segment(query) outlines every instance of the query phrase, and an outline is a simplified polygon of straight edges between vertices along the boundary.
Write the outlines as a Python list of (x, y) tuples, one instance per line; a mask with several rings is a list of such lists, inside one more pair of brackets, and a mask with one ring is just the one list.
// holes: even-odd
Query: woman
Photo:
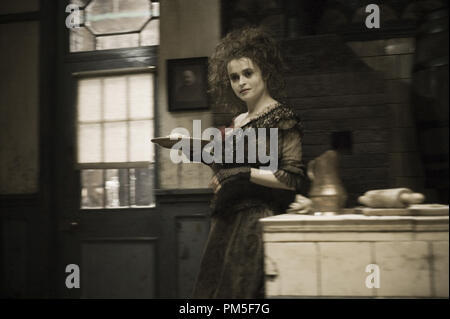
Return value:
[[(266, 135), (266, 151), (277, 146), (278, 168), (273, 172), (261, 169), (262, 164), (259, 158), (253, 163), (246, 156), (244, 163), (216, 163), (211, 166), (215, 174), (211, 183), (214, 192), (211, 230), (205, 249), (199, 273), (192, 298), (264, 298), (264, 256), (261, 226), (258, 219), (283, 213), (294, 200), (296, 193), (301, 193), (305, 178), (301, 146), (302, 129), (300, 121), (291, 108), (279, 102), (284, 84), (281, 77), (282, 63), (280, 53), (275, 41), (261, 29), (248, 28), (229, 33), (219, 44), (210, 61), (209, 79), (212, 96), (216, 99), (216, 104), (228, 107), (246, 107), (247, 111), (236, 116), (231, 123), (231, 128), (254, 129), (258, 134), (262, 134), (256, 128), (266, 128), (266, 134), (273, 128), (278, 128), (278, 137), (274, 143), (269, 143)], [(231, 138), (223, 132), (223, 136), (227, 144)], [(247, 140), (244, 155), (247, 156), (248, 144)]]

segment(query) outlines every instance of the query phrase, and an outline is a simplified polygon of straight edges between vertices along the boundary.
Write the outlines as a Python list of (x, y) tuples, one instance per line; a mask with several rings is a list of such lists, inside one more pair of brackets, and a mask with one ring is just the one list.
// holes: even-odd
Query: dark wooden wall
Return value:
[[(54, 76), (56, 44), (55, 39), (55, 6), (49, 1), (43, 0), (18, 3), (2, 3), (0, 14), (0, 23), (2, 27), (11, 27), (12, 35), (16, 34), (13, 28), (32, 24), (38, 49), (35, 56), (27, 57), (32, 50), (27, 52), (26, 46), (11, 55), (7, 54), (8, 50), (1, 50), (0, 55), (1, 62), (10, 66), (17, 71), (3, 74), (6, 78), (3, 83), (11, 87), (1, 94), (8, 100), (1, 104), (2, 115), (9, 114), (4, 120), (10, 122), (14, 121), (15, 115), (20, 114), (20, 124), (16, 126), (4, 126), (4, 137), (13, 134), (13, 138), (18, 144), (31, 143), (28, 148), (36, 151), (36, 157), (27, 155), (27, 148), (19, 152), (7, 151), (2, 144), (2, 160), (3, 164), (12, 156), (18, 163), (22, 160), (29, 164), (35, 163), (35, 172), (31, 181), (27, 178), (22, 181), (23, 188), (13, 187), (17, 181), (14, 175), (10, 173), (11, 181), (5, 181), (2, 177), (2, 192), (0, 196), (0, 231), (1, 251), (0, 296), (7, 298), (45, 298), (54, 296), (55, 291), (53, 286), (56, 261), (55, 219), (52, 208), (52, 188), (51, 137), (54, 133), (51, 129), (52, 111), (54, 107), (54, 94), (52, 90), (56, 80)], [(19, 165), (10, 169), (26, 178), (30, 171), (25, 167)], [(17, 47), (30, 41), (18, 32), (14, 42)], [(26, 103), (31, 107), (26, 113), (21, 114)], [(17, 90), (21, 91), (19, 95), (14, 95)], [(34, 91), (37, 99), (33, 100)], [(36, 186), (27, 187), (30, 183)], [(36, 65), (31, 63), (37, 61)], [(33, 136), (29, 137), (30, 132)]]
[(159, 286), (160, 296), (164, 298), (189, 298), (191, 294), (198, 271), (203, 250), (209, 232), (210, 222), (210, 211), (209, 204), (212, 194), (211, 190), (207, 189), (194, 189), (190, 190), (160, 190), (156, 192), (157, 204), (159, 210), (162, 233), (161, 240), (159, 248), (160, 252), (160, 261), (159, 265), (160, 269)]

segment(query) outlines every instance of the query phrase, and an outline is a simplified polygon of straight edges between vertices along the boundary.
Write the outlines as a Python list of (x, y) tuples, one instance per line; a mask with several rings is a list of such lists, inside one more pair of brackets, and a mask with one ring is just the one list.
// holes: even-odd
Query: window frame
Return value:
[[(64, 45), (63, 64), (67, 66), (69, 70), (71, 79), (70, 90), (70, 106), (73, 110), (73, 114), (77, 114), (77, 93), (78, 78), (83, 77), (109, 75), (145, 73), (153, 73), (154, 77), (153, 86), (154, 90), (153, 129), (153, 136), (158, 136), (159, 128), (159, 117), (157, 105), (158, 97), (158, 53), (159, 45), (124, 48), (101, 50), (74, 52), (70, 52), (70, 29), (64, 27), (63, 31)], [(127, 163), (96, 163), (79, 165), (77, 156), (78, 134), (77, 116), (72, 119), (72, 144), (75, 149), (72, 160), (73, 163), (72, 168), (77, 177), (78, 182), (75, 188), (77, 192), (78, 209), (82, 212), (108, 212), (133, 211), (155, 209), (156, 205), (156, 201), (150, 206), (129, 207), (109, 208), (105, 207), (99, 208), (82, 208), (81, 203), (81, 170), (90, 168), (97, 169), (107, 169), (130, 168)], [(153, 183), (154, 199), (156, 196), (156, 191), (159, 186), (159, 177), (158, 148), (154, 148), (154, 159), (153, 166), (154, 170)], [(152, 162), (136, 162), (134, 167), (141, 167), (148, 166)], [(65, 5), (69, 4), (70, 0), (66, 0)]]
[[(154, 147), (153, 161), (119, 162), (104, 162), (82, 163), (78, 163), (78, 135), (79, 123), (77, 114), (78, 112), (78, 100), (75, 98), (75, 113), (74, 122), (75, 128), (74, 139), (75, 151), (74, 149), (75, 168), (80, 180), (79, 190), (81, 193), (83, 188), (82, 179), (82, 174), (83, 170), (88, 170), (93, 169), (102, 170), (103, 182), (103, 207), (83, 207), (81, 203), (83, 195), (80, 195), (80, 209), (84, 211), (87, 210), (95, 210), (93, 211), (104, 210), (131, 209), (148, 208), (155, 207), (156, 203), (155, 199), (156, 179), (156, 156)], [(115, 169), (124, 169), (149, 168), (151, 167), (153, 171), (152, 189), (153, 193), (152, 195), (153, 201), (149, 206), (134, 206), (106, 207), (107, 192), (106, 179), (106, 170)], [(156, 87), (155, 66), (150, 66), (145, 68), (125, 68), (114, 70), (104, 70), (100, 71), (96, 70), (83, 72), (76, 72), (72, 73), (72, 77), (75, 81), (76, 92), (74, 97), (78, 96), (78, 81), (84, 79), (122, 75), (145, 74), (153, 74), (153, 91)], [(154, 91), (153, 104), (153, 117), (150, 119), (153, 123), (153, 137), (155, 133), (155, 118), (156, 100)], [(131, 194), (129, 188), (128, 193), (128, 203), (131, 204)], [(127, 175), (130, 178), (129, 172)], [(128, 117), (126, 120), (129, 121)]]
[[(144, 23), (139, 30), (132, 31), (126, 32), (121, 32), (107, 33), (98, 35), (98, 37), (111, 36), (117, 35), (138, 34), (140, 40), (140, 34), (144, 29), (152, 20), (156, 20), (160, 21), (160, 4), (158, 6), (158, 15), (151, 18)], [(116, 49), (110, 49), (102, 50), (104, 49), (96, 50), (96, 49), (89, 51), (80, 51), (70, 52), (70, 29), (66, 28), (64, 37), (66, 39), (64, 47), (65, 51), (64, 55), (67, 56), (67, 54), (82, 52), (94, 52), (112, 50), (118, 50)], [(72, 3), (71, 0), (64, 0), (64, 7), (67, 11), (67, 5), (78, 5), (79, 9), (83, 11), (83, 17), (85, 14), (85, 10), (87, 6), (91, 4), (94, 0), (87, 0), (85, 4), (79, 5)], [(84, 22), (82, 18), (81, 20), (80, 27), (86, 27)], [(150, 3), (159, 3), (161, 1), (146, 0)], [(97, 41), (96, 36), (93, 44), (96, 46)], [(153, 47), (151, 46), (140, 46), (135, 48), (144, 47)], [(95, 36), (93, 33), (89, 30), (90, 33)], [(123, 49), (127, 50), (130, 48), (125, 48)]]
[[(103, 163), (78, 163), (78, 118), (74, 115), (73, 122), (73, 144), (75, 148), (73, 162), (73, 168), (76, 172), (79, 182), (77, 189), (79, 198), (79, 209), (82, 211), (109, 211), (145, 209), (156, 207), (156, 201), (149, 206), (127, 207), (113, 207), (83, 208), (81, 204), (81, 189), (82, 191), (81, 174), (82, 170), (87, 169), (103, 169), (140, 168), (153, 166), (154, 175), (153, 176), (153, 198), (155, 198), (155, 192), (159, 181), (157, 172), (159, 167), (157, 159), (157, 148), (154, 148), (154, 162), (125, 162), (115, 163), (111, 162)], [(153, 99), (153, 136), (157, 136), (157, 109), (156, 105), (157, 99), (157, 79), (156, 66), (141, 67), (131, 66), (134, 62), (124, 61), (115, 65), (122, 68), (114, 69), (106, 69), (91, 60), (88, 64), (80, 63), (81, 68), (76, 68), (77, 71), (71, 73), (73, 82), (73, 102), (74, 114), (76, 115), (78, 111), (78, 103), (77, 99), (78, 91), (78, 81), (89, 77), (121, 75), (138, 74), (145, 74), (152, 73), (154, 77), (153, 82), (154, 95)], [(106, 189), (104, 185), (104, 193)]]
[[(95, 71), (81, 72), (77, 72), (72, 76), (78, 80), (84, 79), (102, 77), (106, 77), (120, 75), (149, 74), (153, 74), (153, 89), (155, 90), (156, 86), (155, 85), (156, 77), (154, 71), (155, 67), (150, 66), (146, 68), (127, 68), (119, 70)], [(78, 132), (77, 130), (75, 138), (76, 147), (75, 154), (77, 160), (75, 164), (77, 168), (84, 169), (97, 169), (134, 168), (145, 168), (148, 163), (154, 164), (155, 161), (151, 162), (144, 161), (124, 162), (104, 162), (82, 163), (78, 163)], [(155, 116), (154, 112), (156, 103), (155, 94), (154, 90), (153, 109), (153, 116), (150, 120), (155, 124)], [(76, 107), (75, 111), (77, 119), (75, 124), (78, 130), (79, 121), (78, 123), (78, 101), (76, 101)], [(110, 121), (100, 121), (100, 123), (110, 123)], [(126, 118), (126, 121), (130, 121), (130, 118)]]

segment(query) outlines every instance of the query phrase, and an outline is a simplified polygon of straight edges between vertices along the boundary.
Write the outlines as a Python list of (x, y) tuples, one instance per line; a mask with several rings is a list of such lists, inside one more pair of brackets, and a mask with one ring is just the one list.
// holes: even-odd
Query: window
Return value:
[(153, 136), (154, 82), (154, 73), (149, 73), (102, 76), (80, 78), (77, 83), (78, 92), (77, 99), (77, 122), (78, 166), (81, 170), (81, 208), (111, 208), (148, 206), (153, 205), (154, 147), (150, 141)]
[(78, 14), (80, 27), (70, 28), (68, 42), (71, 68), (77, 90), (76, 101), (76, 143), (77, 147), (76, 168), (80, 174), (81, 187), (80, 208), (88, 209), (146, 207), (154, 205), (154, 147), (150, 140), (154, 135), (154, 118), (156, 49), (159, 44), (159, 3), (151, 0), (68, 0), (67, 4), (75, 5), (76, 10), (67, 15)]
[(80, 27), (70, 29), (70, 52), (90, 51), (121, 48), (159, 45), (159, 2), (147, 0), (70, 0), (71, 4), (78, 6), (77, 16), (79, 17)]

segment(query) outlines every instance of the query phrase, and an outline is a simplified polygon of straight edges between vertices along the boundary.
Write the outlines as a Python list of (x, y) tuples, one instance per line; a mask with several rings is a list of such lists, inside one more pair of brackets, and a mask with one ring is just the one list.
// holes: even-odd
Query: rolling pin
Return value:
[(425, 198), (423, 194), (419, 193), (415, 193), (411, 190), (407, 188), (395, 188), (391, 189), (384, 189), (367, 191), (364, 195), (358, 198), (358, 202), (369, 207), (378, 208), (403, 208), (407, 207), (412, 204), (419, 204), (423, 202)]

